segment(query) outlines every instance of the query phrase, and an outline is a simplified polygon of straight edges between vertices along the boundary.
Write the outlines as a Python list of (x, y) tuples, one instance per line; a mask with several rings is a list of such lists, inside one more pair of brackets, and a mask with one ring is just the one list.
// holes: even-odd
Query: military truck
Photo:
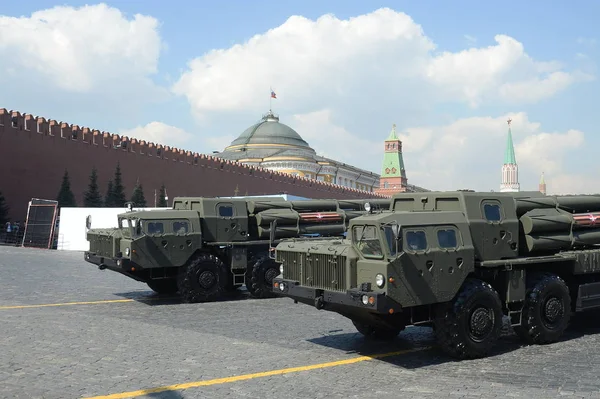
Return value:
[[(365, 213), (364, 204), (367, 200), (308, 200), (286, 201), (281, 199), (265, 198), (245, 199), (233, 198), (176, 197), (172, 209), (137, 211), (131, 210), (118, 215), (118, 227), (110, 229), (89, 229), (87, 233), (90, 249), (84, 255), (85, 261), (145, 283), (154, 291), (165, 294), (179, 293), (184, 302), (204, 302), (218, 299), (225, 293), (236, 289), (245, 284), (251, 295), (260, 298), (272, 296), (272, 280), (279, 272), (279, 266), (273, 259), (273, 246), (285, 238), (304, 236), (340, 236), (345, 234), (349, 220)], [(377, 206), (389, 209), (389, 199), (374, 199)]]
[(486, 357), (498, 340), (504, 319), (508, 319), (516, 334), (527, 344), (546, 344), (559, 340), (574, 313), (600, 307), (600, 196), (577, 195), (569, 196), (545, 196), (538, 192), (520, 193), (458, 191), (454, 192), (401, 193), (394, 196), (389, 210), (373, 211), (350, 221), (346, 238), (320, 238), (307, 242), (300, 239), (284, 240), (276, 246), (275, 256), (283, 271), (273, 281), (273, 291), (298, 302), (340, 314), (350, 319), (358, 331), (366, 337), (388, 339), (395, 337), (408, 325), (433, 326), (438, 345), (448, 354), (458, 359)]

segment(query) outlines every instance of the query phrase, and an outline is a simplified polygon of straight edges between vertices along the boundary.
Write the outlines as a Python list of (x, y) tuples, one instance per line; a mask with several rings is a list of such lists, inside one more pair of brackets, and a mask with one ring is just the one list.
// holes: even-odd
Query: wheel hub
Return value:
[(277, 269), (271, 268), (265, 272), (265, 274), (264, 278), (267, 283), (269, 286), (271, 285), (273, 280), (279, 273), (279, 272)]
[(211, 288), (216, 282), (216, 276), (210, 271), (204, 271), (199, 275), (198, 280), (199, 283), (202, 288), (207, 289)]
[(552, 297), (548, 300), (545, 305), (544, 313), (547, 320), (553, 323), (560, 319), (564, 312), (563, 305), (561, 301), (557, 298)]
[(490, 309), (483, 308), (478, 308), (471, 314), (470, 325), (471, 335), (477, 340), (482, 339), (491, 332), (494, 322), (494, 316)]

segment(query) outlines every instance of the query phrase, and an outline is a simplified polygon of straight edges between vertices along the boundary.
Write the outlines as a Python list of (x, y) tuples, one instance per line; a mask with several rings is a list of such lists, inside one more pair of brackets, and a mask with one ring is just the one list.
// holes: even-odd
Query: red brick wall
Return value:
[[(175, 196), (233, 196), (237, 185), (239, 195), (256, 195), (284, 193), (311, 198), (357, 199), (364, 198), (385, 198), (385, 196), (319, 181), (297, 177), (260, 168), (250, 167), (210, 156), (112, 134), (30, 115), (0, 108), (0, 190), (4, 195), (10, 208), (10, 219), (15, 220), (24, 220), (30, 198), (56, 199), (65, 169), (69, 172), (71, 187), (79, 206), (83, 206), (83, 194), (87, 187), (92, 166), (98, 169), (98, 184), (104, 197), (108, 181), (114, 176), (116, 164), (120, 163), (126, 195), (130, 199), (137, 177), (142, 184), (148, 206), (154, 205), (154, 190), (165, 184), (170, 203)], [(126, 148), (113, 148), (122, 142), (127, 143)], [(16, 127), (11, 126), (14, 120)]]

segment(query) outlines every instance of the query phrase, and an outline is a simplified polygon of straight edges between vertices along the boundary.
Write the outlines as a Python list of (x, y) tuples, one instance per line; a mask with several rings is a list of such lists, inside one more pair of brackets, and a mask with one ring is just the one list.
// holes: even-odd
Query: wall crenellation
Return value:
[(311, 187), (319, 191), (325, 191), (343, 193), (367, 194), (373, 197), (388, 198), (388, 196), (304, 177), (295, 176), (279, 171), (275, 171), (252, 165), (247, 165), (236, 162), (178, 148), (119, 135), (108, 132), (58, 121), (17, 111), (8, 111), (4, 108), (0, 108), (0, 125), (6, 131), (26, 132), (31, 135), (39, 134), (51, 138), (79, 142), (85, 145), (103, 147), (107, 150), (122, 151), (128, 154), (151, 157), (171, 162), (183, 163), (193, 166), (221, 170), (228, 173), (250, 176), (254, 178), (271, 180), (275, 182), (304, 187)]

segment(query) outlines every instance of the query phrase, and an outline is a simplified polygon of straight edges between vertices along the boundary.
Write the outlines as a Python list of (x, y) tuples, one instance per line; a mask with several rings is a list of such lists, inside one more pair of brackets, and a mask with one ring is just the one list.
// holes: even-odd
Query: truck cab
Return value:
[(171, 270), (183, 266), (194, 252), (202, 246), (202, 234), (198, 220), (197, 212), (191, 211), (154, 210), (146, 211), (127, 212), (118, 215), (118, 227), (111, 229), (90, 229), (87, 233), (87, 238), (90, 243), (90, 250), (85, 252), (84, 257), (87, 262), (98, 265), (101, 270), (108, 269), (142, 282), (146, 282), (152, 288), (159, 292), (176, 292), (175, 275)]

